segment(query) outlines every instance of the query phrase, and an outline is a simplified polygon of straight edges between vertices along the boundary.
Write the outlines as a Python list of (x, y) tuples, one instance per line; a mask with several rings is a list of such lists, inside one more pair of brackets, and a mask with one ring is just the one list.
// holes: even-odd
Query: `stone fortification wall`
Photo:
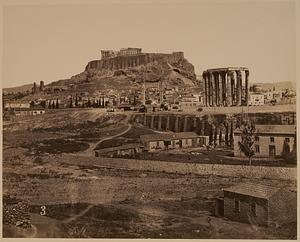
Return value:
[(173, 63), (177, 63), (183, 60), (184, 56), (183, 52), (174, 52), (171, 54), (145, 53), (136, 55), (126, 56), (118, 56), (116, 57), (99, 60), (94, 60), (89, 62), (85, 69), (85, 70), (94, 69), (100, 69), (98, 70), (104, 69), (115, 70), (135, 67), (157, 61), (163, 61)]

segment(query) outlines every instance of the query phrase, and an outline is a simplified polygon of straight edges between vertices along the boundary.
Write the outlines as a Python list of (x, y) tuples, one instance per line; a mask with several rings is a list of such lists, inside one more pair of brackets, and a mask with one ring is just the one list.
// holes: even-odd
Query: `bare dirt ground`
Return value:
[[(101, 238), (200, 238), (204, 239), (215, 238), (239, 239), (294, 238), (296, 234), (296, 224), (291, 224), (277, 228), (264, 228), (232, 221), (212, 216), (213, 200), (221, 194), (221, 189), (243, 181), (251, 181), (251, 179), (242, 178), (175, 174), (171, 173), (127, 170), (115, 168), (92, 166), (85, 162), (86, 156), (79, 157), (83, 161), (75, 164), (64, 162), (66, 155), (60, 152), (75, 154), (81, 150), (73, 150), (74, 144), (70, 145), (70, 150), (62, 150), (51, 143), (55, 149), (42, 149), (37, 147), (45, 147), (45, 140), (70, 140), (74, 142), (93, 143), (80, 140), (84, 134), (94, 133), (95, 142), (125, 132), (128, 127), (127, 118), (119, 114), (112, 114), (108, 122), (105, 118), (106, 114), (97, 114), (93, 111), (84, 110), (82, 114), (63, 113), (64, 119), (74, 117), (67, 126), (59, 125), (62, 117), (58, 118), (57, 127), (54, 114), (26, 122), (25, 126), (18, 124), (7, 125), (4, 133), (3, 168), (3, 193), (27, 201), (30, 209), (31, 227), (26, 229), (10, 224), (4, 224), (3, 231), (3, 237), (28, 237)], [(289, 189), (296, 190), (296, 182), (275, 180), (260, 180), (261, 183), (285, 186)], [(45, 215), (41, 215), (41, 206), (45, 206)], [(28, 126), (39, 128), (34, 131), (28, 130)], [(69, 143), (63, 143), (67, 148)]]

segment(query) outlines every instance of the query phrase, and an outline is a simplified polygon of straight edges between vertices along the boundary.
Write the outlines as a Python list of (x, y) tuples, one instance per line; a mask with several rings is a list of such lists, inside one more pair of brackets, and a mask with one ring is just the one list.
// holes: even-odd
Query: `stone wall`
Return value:
[[(232, 220), (246, 223), (250, 223), (262, 225), (267, 225), (268, 223), (268, 201), (264, 199), (254, 197), (246, 196), (239, 194), (230, 193), (225, 191), (224, 194), (224, 217), (229, 219)], [(252, 216), (249, 215), (249, 205), (253, 202), (255, 202), (256, 206), (256, 217)], [(238, 211), (235, 210), (235, 199), (238, 199), (240, 202), (240, 210)]]
[(121, 169), (140, 170), (144, 171), (146, 170), (150, 171), (185, 174), (211, 175), (229, 177), (240, 177), (262, 179), (294, 180), (296, 180), (297, 168), (278, 167), (258, 166), (232, 165), (208, 164), (186, 163), (172, 162), (149, 160), (121, 159), (98, 157), (80, 157), (70, 156), (70, 159), (64, 159), (65, 162), (69, 162), (74, 165), (78, 164), (82, 164), (83, 160), (86, 165), (90, 165), (104, 167), (113, 167)]
[[(168, 112), (164, 113), (153, 113), (135, 114), (132, 119), (132, 122), (153, 129), (162, 131), (183, 132), (195, 132), (200, 135), (209, 136), (209, 144), (233, 146), (233, 131), (241, 124), (244, 117), (243, 114), (217, 114), (207, 115), (199, 114), (195, 115), (191, 114), (177, 113)], [(281, 118), (282, 116), (290, 118), (290, 124), (295, 124), (296, 120), (294, 117), (295, 112), (286, 112), (284, 113), (263, 113), (249, 114), (250, 119), (257, 125), (262, 124), (267, 120), (271, 124), (277, 125), (286, 124), (286, 120)], [(293, 141), (291, 138), (290, 143), (291, 147), (289, 148), (292, 150)], [(282, 147), (276, 147), (277, 151), (282, 150)], [(239, 142), (238, 138), (235, 142)], [(235, 151), (239, 153), (239, 150)]]
[(85, 70), (94, 69), (100, 69), (98, 70), (104, 69), (115, 70), (135, 67), (137, 66), (144, 65), (151, 62), (158, 61), (164, 61), (172, 63), (177, 62), (179, 62), (184, 59), (184, 55), (183, 52), (173, 52), (172, 54), (168, 54), (148, 53), (129, 56), (118, 56), (116, 57), (99, 60), (94, 60), (89, 62), (85, 69)]

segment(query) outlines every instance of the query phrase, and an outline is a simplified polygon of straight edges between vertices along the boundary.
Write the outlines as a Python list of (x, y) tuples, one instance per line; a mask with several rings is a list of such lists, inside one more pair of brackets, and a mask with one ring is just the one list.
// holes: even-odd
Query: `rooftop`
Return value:
[[(295, 134), (296, 132), (296, 125), (255, 125), (256, 133), (271, 134)], [(241, 130), (239, 129), (237, 129), (233, 132), (237, 133), (241, 133)]]
[(145, 135), (141, 135), (140, 138), (142, 142), (152, 141), (163, 140), (183, 139), (190, 138), (194, 138), (201, 137), (194, 132), (181, 132), (179, 133), (161, 133)]
[(223, 191), (225, 191), (240, 194), (255, 197), (266, 199), (268, 199), (277, 193), (281, 188), (264, 185), (260, 184), (250, 183), (243, 183), (227, 188), (223, 189)]
[(120, 150), (124, 150), (136, 148), (142, 147), (144, 146), (138, 143), (131, 143), (133, 144), (128, 144), (120, 146), (112, 147), (96, 150), (97, 153), (104, 153), (116, 151)]

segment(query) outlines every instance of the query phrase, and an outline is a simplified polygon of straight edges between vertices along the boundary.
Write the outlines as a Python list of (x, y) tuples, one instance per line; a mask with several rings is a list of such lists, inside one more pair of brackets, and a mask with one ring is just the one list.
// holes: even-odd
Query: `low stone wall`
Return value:
[(231, 165), (209, 164), (186, 163), (172, 162), (148, 160), (122, 159), (98, 157), (80, 157), (72, 156), (71, 160), (63, 158), (64, 161), (76, 165), (76, 164), (97, 166), (102, 167), (111, 167), (123, 169), (138, 170), (144, 170), (161, 172), (185, 174), (189, 173), (203, 175), (211, 175), (233, 177), (239, 177), (263, 179), (293, 180), (296, 180), (297, 176), (297, 168), (278, 167), (260, 166)]

